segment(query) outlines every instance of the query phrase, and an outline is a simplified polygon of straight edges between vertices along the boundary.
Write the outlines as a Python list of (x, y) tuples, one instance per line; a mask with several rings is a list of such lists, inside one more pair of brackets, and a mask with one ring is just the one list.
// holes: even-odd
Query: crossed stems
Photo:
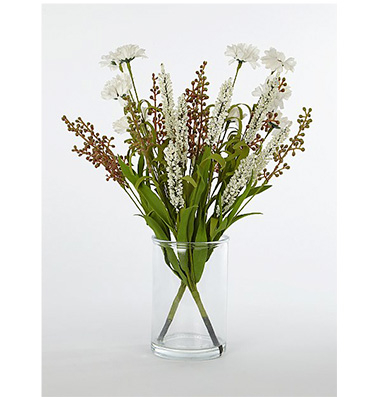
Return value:
[[(189, 288), (192, 296), (198, 308), (204, 323), (207, 329), (214, 346), (218, 347), (221, 356), (223, 352), (223, 346), (220, 344), (208, 315), (202, 302), (198, 291), (196, 285)], [(178, 306), (183, 296), (186, 289), (186, 285), (182, 280), (177, 293), (173, 301), (165, 323), (158, 337), (158, 341), (162, 342), (173, 320), (175, 314), (178, 308)]]

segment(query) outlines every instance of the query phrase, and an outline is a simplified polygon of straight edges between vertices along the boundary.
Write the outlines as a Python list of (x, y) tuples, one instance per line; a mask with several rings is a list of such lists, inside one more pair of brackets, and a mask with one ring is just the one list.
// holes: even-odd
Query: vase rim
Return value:
[(178, 242), (174, 240), (165, 240), (159, 239), (152, 235), (152, 241), (156, 244), (161, 245), (163, 244), (180, 246), (181, 245), (205, 246), (214, 245), (214, 246), (229, 242), (230, 238), (228, 235), (223, 235), (220, 239), (216, 241), (196, 242), (191, 241), (183, 242)]

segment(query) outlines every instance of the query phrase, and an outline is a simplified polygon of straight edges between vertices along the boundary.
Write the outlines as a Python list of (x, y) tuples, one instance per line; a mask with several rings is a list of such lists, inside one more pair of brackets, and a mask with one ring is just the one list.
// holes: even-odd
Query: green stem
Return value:
[(236, 71), (236, 72), (233, 83), (232, 87), (233, 86), (234, 88), (236, 81), (237, 77), (240, 69), (241, 69), (242, 65), (242, 62), (239, 61), (238, 64)]
[[(209, 317), (201, 300), (198, 290), (195, 285), (190, 291), (193, 298), (199, 310), (200, 314), (207, 329), (214, 346), (219, 348), (220, 356), (223, 352), (223, 347), (220, 343), (216, 335), (213, 327)], [(186, 286), (183, 281), (182, 281), (178, 291), (174, 300), (172, 304), (165, 323), (158, 337), (158, 342), (163, 342), (165, 335), (166, 335), (175, 315), (186, 288)]]
[(186, 288), (186, 284), (182, 281), (174, 300), (172, 304), (165, 323), (158, 337), (158, 342), (162, 342), (173, 320), (175, 314), (178, 308), (178, 306), (182, 298)]
[[(135, 200), (131, 195), (128, 190), (124, 185), (120, 184), (120, 185), (124, 190), (142, 215), (144, 215), (143, 211), (141, 209), (138, 204)], [(135, 196), (137, 200), (138, 202), (138, 200), (133, 191), (130, 189), (133, 194), (134, 198)]]
[(133, 75), (131, 67), (130, 62), (127, 62), (127, 66), (131, 79), (135, 94), (137, 100), (137, 104), (139, 103), (139, 99), (137, 91), (135, 84)]
[(196, 287), (196, 285), (191, 291), (192, 296), (198, 308), (204, 323), (207, 329), (211, 339), (214, 345), (215, 346), (219, 348), (220, 355), (221, 355), (223, 351), (223, 347), (220, 343), (215, 333), (215, 332), (208, 315), (202, 302), (198, 291)]

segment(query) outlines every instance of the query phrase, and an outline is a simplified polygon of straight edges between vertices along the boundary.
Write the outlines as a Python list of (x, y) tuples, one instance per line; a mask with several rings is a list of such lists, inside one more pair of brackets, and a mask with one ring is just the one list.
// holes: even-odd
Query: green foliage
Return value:
[[(147, 175), (147, 163), (150, 159), (140, 154), (137, 165), (137, 172), (128, 164), (118, 157), (119, 165), (123, 176), (137, 193), (144, 212), (142, 216), (157, 238), (164, 241), (173, 240), (186, 243), (191, 241), (194, 243), (176, 253), (171, 247), (164, 247), (163, 252), (165, 260), (170, 269), (187, 285), (192, 286), (199, 282), (203, 273), (206, 263), (211, 256), (212, 250), (205, 245), (201, 245), (201, 242), (215, 241), (219, 240), (227, 229), (238, 220), (256, 213), (239, 214), (239, 209), (246, 199), (267, 190), (271, 185), (258, 187), (251, 179), (242, 193), (233, 204), (227, 214), (217, 216), (216, 207), (219, 203), (221, 194), (234, 171), (240, 159), (247, 155), (248, 151), (240, 137), (236, 135), (224, 146), (227, 157), (223, 158), (219, 152), (212, 153), (210, 147), (205, 147), (192, 164), (193, 174), (182, 176), (185, 201), (185, 206), (177, 213), (166, 197), (165, 189), (166, 179), (159, 178), (155, 181), (152, 175)], [(160, 154), (150, 160), (160, 168), (165, 160), (164, 155)], [(218, 189), (214, 188), (214, 170), (218, 166)]]

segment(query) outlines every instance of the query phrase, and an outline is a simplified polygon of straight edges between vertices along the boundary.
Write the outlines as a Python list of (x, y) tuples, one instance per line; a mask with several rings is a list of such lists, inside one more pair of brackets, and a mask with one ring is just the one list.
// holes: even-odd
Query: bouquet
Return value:
[[(292, 93), (285, 76), (289, 72), (293, 72), (296, 62), (274, 48), (265, 51), (265, 55), (259, 58), (259, 50), (254, 46), (242, 43), (228, 46), (225, 53), (230, 59), (229, 63), (235, 65), (234, 76), (224, 81), (214, 102), (209, 102), (208, 89), (209, 83), (205, 73), (207, 62), (201, 64), (194, 79), (175, 102), (170, 74), (166, 70), (162, 63), (159, 74), (152, 74), (152, 85), (148, 99), (141, 98), (137, 90), (131, 64), (138, 58), (146, 58), (145, 51), (136, 45), (124, 45), (102, 57), (101, 66), (107, 66), (118, 75), (106, 83), (101, 95), (103, 99), (116, 101), (122, 110), (122, 117), (113, 123), (113, 130), (124, 139), (126, 153), (115, 154), (114, 138), (95, 132), (94, 125), (79, 118), (72, 123), (66, 116), (61, 117), (69, 130), (82, 140), (83, 145), (72, 149), (79, 157), (83, 156), (97, 168), (102, 166), (106, 172), (106, 179), (115, 181), (132, 200), (142, 218), (152, 230), (157, 239), (178, 242), (207, 242), (218, 241), (229, 227), (241, 219), (257, 213), (243, 212), (251, 200), (271, 187), (271, 179), (280, 177), (290, 166), (286, 159), (304, 151), (305, 130), (310, 127), (312, 109), (303, 107), (297, 119), (296, 130), (292, 133), (292, 123), (281, 113), (285, 102)], [(164, 339), (184, 291), (188, 288), (198, 307), (214, 346), (220, 346), (217, 337), (201, 300), (197, 286), (202, 276), (206, 264), (212, 254), (212, 249), (198, 252), (190, 248), (176, 252), (171, 247), (163, 248), (164, 261), (179, 280), (179, 289), (158, 340)], [(248, 65), (254, 69), (259, 66), (259, 59), (269, 72), (264, 83), (258, 86), (252, 93), (256, 100), (254, 104), (238, 103), (232, 104), (232, 97), (240, 70)]]

